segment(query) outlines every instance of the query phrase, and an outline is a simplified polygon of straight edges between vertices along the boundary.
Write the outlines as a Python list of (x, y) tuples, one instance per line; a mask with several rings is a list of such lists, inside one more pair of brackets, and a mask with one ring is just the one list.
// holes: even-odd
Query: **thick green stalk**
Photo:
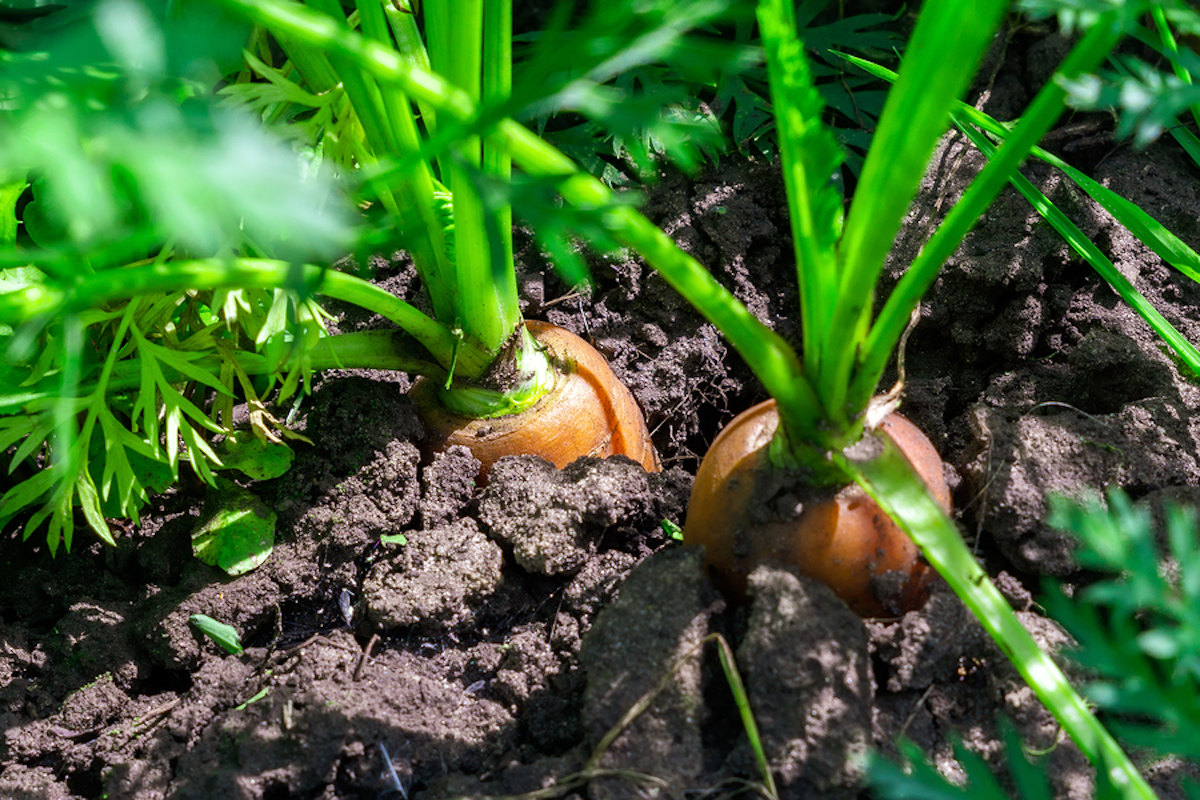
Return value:
[[(511, 217), (486, 206), (480, 194), (479, 181), (493, 176), (484, 175), (482, 140), (478, 135), (465, 135), (456, 142), (454, 156), (440, 160), (453, 198), (455, 249), (456, 324), (487, 346), (499, 349), (509, 340), (521, 319), (510, 247), (504, 245), (505, 236), (511, 235)], [(473, 106), (478, 108), (483, 94), (483, 61), (485, 41), (490, 41), (493, 49), (500, 34), (511, 30), (511, 22), (485, 16), (485, 0), (430, 0), (425, 3), (425, 16), (432, 40), (440, 42), (439, 48), (431, 48), (431, 67), (467, 95)], [(498, 27), (498, 32), (485, 33), (485, 24)], [(489, 88), (495, 93), (508, 87), (494, 85)]]
[[(494, 106), (509, 99), (512, 91), (512, 21), (513, 5), (512, 0), (485, 0), (484, 9), (483, 71), (481, 100), (484, 105)], [(499, 254), (494, 260), (498, 264), (511, 266), (514, 262), (512, 230), (513, 220), (511, 205), (506, 201), (502, 203), (497, 202), (492, 211), (496, 230), (491, 233), (493, 249), (499, 240)], [(507, 182), (511, 177), (511, 159), (507, 152), (490, 141), (483, 143), (483, 167), (485, 174)], [(518, 303), (515, 281), (505, 281), (503, 290), (512, 292), (512, 298), (506, 298), (505, 302)]]
[[(405, 243), (426, 286), (435, 317), (453, 322), (454, 309), (453, 300), (446, 289), (451, 271), (442, 220), (438, 216), (434, 180), (427, 163), (414, 159), (393, 185), (372, 185), (384, 207), (399, 220), (406, 235)], [(360, 123), (371, 155), (377, 160), (419, 151), (420, 139), (408, 102), (401, 88), (392, 82), (381, 86), (369, 71), (363, 71), (351, 57), (331, 51), (327, 57), (335, 69)], [(365, 35), (376, 46), (394, 52), (385, 42), (389, 36), (379, 0), (363, 0), (359, 4)], [(308, 0), (311, 5), (325, 15), (333, 26), (350, 33), (340, 0)], [(293, 40), (319, 51), (308, 33), (297, 31), (292, 34)]]
[(904, 455), (885, 437), (872, 437), (846, 454), (834, 458), (915, 541), (928, 561), (942, 575), (1087, 758), (1098, 768), (1108, 770), (1108, 777), (1123, 797), (1150, 800), (1156, 797), (1128, 757), (1096, 718), (1053, 660), (1036, 643), (964, 543), (953, 521), (942, 511)]
[(412, 335), (444, 370), (457, 357), (458, 365), (481, 371), (490, 363), (491, 355), (474, 340), (459, 341), (449, 330), (408, 303), (363, 279), (339, 271), (264, 259), (206, 260), (153, 264), (91, 274), (81, 277), (67, 290), (38, 285), (0, 296), (0, 320), (13, 324), (75, 306), (97, 307), (103, 303), (152, 292), (171, 292), (192, 289), (247, 288), (290, 288), (320, 294), (350, 303), (379, 314)]
[[(454, 289), (454, 270), (449, 239), (436, 197), (438, 189), (431, 166), (422, 159), (409, 159), (409, 168), (400, 174), (396, 194), (384, 189), (380, 198), (391, 198), (399, 205), (406, 236), (405, 246), (409, 249), (427, 292), (436, 318), (453, 325), (456, 311), (456, 293)], [(383, 82), (374, 84), (373, 90), (378, 93), (380, 108), (390, 134), (388, 143), (375, 143), (374, 159), (401, 158), (420, 151), (422, 139), (408, 96), (396, 83)], [(356, 0), (363, 35), (384, 46), (389, 46), (394, 26), (390, 25), (381, 0)], [(419, 39), (405, 43), (415, 51), (402, 54), (416, 63), (429, 63)], [(356, 64), (344, 63), (342, 69), (353, 71), (356, 80), (367, 78)]]
[[(999, 151), (974, 180), (918, 255), (886, 301), (864, 344), (848, 397), (850, 403), (864, 404), (873, 393), (913, 311), (932, 284), (946, 259), (950, 256), (1031, 150), (1060, 116), (1064, 104), (1065, 92), (1058, 80), (1052, 80), (1041, 89)], [(1056, 76), (1070, 78), (1090, 72), (1111, 52), (1121, 35), (1116, 12), (1110, 12), (1079, 41), (1063, 62)]]
[[(388, 2), (384, 8), (399, 54), (415, 66), (427, 72), (430, 68), (429, 56), (417, 22), (417, 15), (409, 11), (403, 11)], [(418, 101), (421, 122), (427, 135), (433, 135), (436, 131), (436, 109), (427, 103)]]
[[(679, 248), (665, 233), (633, 208), (618, 205), (608, 213), (605, 222), (607, 232), (616, 240), (638, 252), (677, 291), (718, 328), (743, 358), (771, 396), (776, 399), (783, 429), (790, 442), (799, 444), (811, 442), (826, 446), (831, 444), (822, 425), (821, 407), (795, 352), (785, 341), (753, 315), (698, 262)], [(613, 203), (612, 194), (602, 183), (589, 175), (577, 172), (561, 180), (557, 188), (567, 202), (583, 207)], [(525, 148), (540, 150), (540, 138), (515, 124), (504, 126), (512, 138), (514, 158), (528, 170), (533, 158), (526, 158)], [(560, 170), (551, 169), (545, 173), (534, 174), (562, 175)], [(548, 166), (539, 159), (539, 166)], [(527, 139), (523, 145), (516, 142)]]
[(305, 46), (291, 37), (285, 35), (274, 37), (292, 65), (297, 70), (307, 86), (313, 93), (320, 94), (336, 86), (340, 82), (336, 72), (323, 52)]
[(889, 94), (850, 208), (838, 254), (841, 280), (826, 351), (816, 385), (833, 424), (846, 427), (864, 409), (867, 398), (847, 398), (859, 349), (868, 333), (876, 285), (903, 218), (919, 186), (935, 144), (947, 127), (951, 105), (965, 90), (1008, 5), (1007, 0), (928, 0), (923, 6), (903, 60), (898, 81)]

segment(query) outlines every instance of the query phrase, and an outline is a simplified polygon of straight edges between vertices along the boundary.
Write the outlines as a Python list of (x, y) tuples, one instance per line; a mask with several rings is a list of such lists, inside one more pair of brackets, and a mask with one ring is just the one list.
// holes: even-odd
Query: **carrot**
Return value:
[(641, 412), (629, 390), (618, 380), (601, 354), (585, 341), (569, 331), (542, 321), (526, 321), (525, 325), (549, 357), (557, 374), (553, 388), (532, 406), (519, 413), (482, 419), (460, 415), (444, 408), (437, 400), (437, 382), (420, 378), (410, 392), (426, 427), (425, 449), (432, 454), (457, 444), (467, 446), (481, 463), (481, 478), (485, 480), (495, 462), (504, 455), (533, 454), (543, 458), (561, 468), (581, 457), (625, 455), (642, 465), (648, 472), (662, 469)]
[[(744, 597), (748, 573), (760, 562), (771, 559), (796, 567), (800, 572), (825, 582), (861, 616), (879, 616), (912, 609), (924, 601), (931, 573), (912, 540), (856, 485), (818, 488), (806, 485), (803, 471), (781, 469), (769, 463), (768, 446), (778, 427), (779, 418), (774, 400), (768, 400), (741, 413), (721, 431), (700, 465), (692, 491), (684, 532), (684, 543), (703, 545), (717, 586), (733, 598)], [(882, 432), (891, 438), (911, 462), (940, 505), (949, 511), (950, 498), (939, 455), (924, 434), (905, 418), (893, 412), (881, 425)]]

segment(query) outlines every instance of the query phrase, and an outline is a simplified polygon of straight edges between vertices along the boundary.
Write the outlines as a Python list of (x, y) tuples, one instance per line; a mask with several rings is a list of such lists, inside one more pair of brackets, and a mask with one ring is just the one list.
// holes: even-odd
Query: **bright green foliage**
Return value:
[[(275, 349), (279, 356), (292, 331), (286, 327), (288, 311), (316, 328), (320, 320), (289, 292), (242, 291), (193, 294), (144, 294), (110, 312), (86, 311), (64, 320), (60, 330), (44, 330), (34, 340), (42, 347), (26, 391), (19, 389), (0, 399), (0, 450), (20, 442), (9, 463), (10, 472), (32, 461), (46, 466), (16, 483), (0, 500), (0, 525), (27, 508), (37, 509), (23, 524), (26, 538), (46, 520), (48, 540), (53, 552), (61, 541), (69, 548), (74, 534), (74, 507), (81, 508), (91, 528), (111, 542), (105, 516), (136, 518), (150, 491), (166, 488), (164, 477), (177, 480), (180, 461), (186, 459), (203, 479), (213, 481), (211, 468), (223, 465), (207, 438), (230, 422), (233, 392), (239, 389), (255, 409), (262, 409), (255, 388), (232, 353), (238, 339), (260, 340), (266, 354)], [(260, 410), (250, 418), (257, 436), (277, 438), (275, 420)], [(215, 396), (211, 410), (202, 409), (185, 383), (211, 391)], [(297, 386), (301, 373), (293, 368), (285, 381), (285, 388)], [(22, 345), (19, 335), (6, 338), (10, 354)], [(92, 347), (83, 347), (83, 331), (90, 333)]]
[(202, 633), (227, 652), (234, 655), (239, 655), (244, 651), (240, 640), (240, 636), (234, 627), (202, 614), (194, 614), (189, 617), (189, 622)]
[(1194, 508), (1166, 507), (1161, 534), (1157, 532), (1148, 509), (1134, 507), (1122, 491), (1109, 491), (1106, 508), (1097, 500), (1081, 505), (1057, 498), (1052, 504), (1051, 523), (1078, 536), (1081, 544), (1076, 556), (1080, 566), (1107, 574), (1107, 578), (1080, 589), (1072, 599), (1055, 588), (1044, 602), (1049, 614), (1064, 625), (1078, 643), (1069, 654), (1094, 676), (1086, 691), (1094, 703), (1115, 716), (1111, 726), (1131, 743), (1151, 748), (1161, 754), (1176, 754), (1200, 763), (1200, 551), (1196, 546), (1197, 515)]
[[(580, 41), (597, 40), (592, 49), (533, 48), (527, 64), (548, 76), (532, 93), (511, 94), (507, 67), (510, 8), (501, 0), (464, 5), (423, 3), (423, 30), (436, 40), (428, 52), (411, 8), (364, 0), (351, 16), (329, 0), (240, 9), (270, 27), (254, 29), (197, 1), (103, 0), (93, 8), (55, 10), (21, 27), (0, 76), (14, 108), (0, 136), (0, 174), (18, 176), (0, 190), (0, 446), (11, 451), (10, 478), (0, 499), (0, 526), (18, 519), (26, 537), (45, 522), (51, 549), (72, 542), (77, 508), (100, 537), (111, 541), (106, 515), (135, 516), (147, 497), (186, 462), (206, 482), (225, 464), (215, 442), (230, 431), (235, 403), (246, 402), (254, 435), (263, 447), (277, 448), (284, 433), (265, 403), (294, 396), (318, 368), (367, 366), (404, 369), (459, 382), (483, 374), (519, 322), (511, 255), (509, 203), (519, 199), (531, 220), (545, 220), (542, 242), (584, 277), (573, 239), (580, 232), (612, 247), (607, 218), (620, 206), (613, 197), (556, 216), (558, 183), (527, 162), (528, 174), (511, 183), (504, 138), (487, 136), (512, 114), (573, 109), (625, 131), (648, 130), (678, 158), (688, 159), (689, 133), (613, 83), (629, 67), (652, 68), (658, 58), (695, 61), (692, 29), (721, 15), (725, 0), (617, 4), (596, 15)], [(410, 249), (435, 312), (430, 316), (356, 276), (302, 263), (327, 260), (350, 250), (356, 237), (364, 250)], [(315, 293), (358, 304), (403, 328), (327, 337)], [(350, 200), (369, 206), (355, 231)], [(406, 87), (394, 78), (401, 67), (420, 77)], [(714, 43), (703, 51), (709, 59), (727, 52)], [(527, 403), (545, 380), (530, 380)], [(498, 400), (510, 408), (518, 396), (507, 392)], [(369, 48), (372, 59), (359, 61), (355, 48)]]
[(231, 576), (236, 576), (257, 568), (266, 560), (273, 548), (277, 515), (253, 494), (224, 479), (218, 479), (215, 491), (210, 494), (209, 502), (215, 506), (207, 517), (192, 533), (192, 550), (198, 560), (220, 568)]
[[(1029, 13), (1039, 16), (1057, 14), (1064, 29), (1089, 28), (1096, 24), (1104, 12), (1119, 11), (1123, 21), (1144, 44), (1156, 51), (1167, 62), (1165, 70), (1133, 55), (1112, 56), (1109, 68), (1067, 81), (1070, 106), (1086, 110), (1116, 110), (1118, 114), (1117, 137), (1132, 137), (1136, 145), (1144, 146), (1157, 139), (1168, 129), (1193, 158), (1200, 160), (1200, 141), (1195, 134), (1177, 125), (1178, 118), (1187, 113), (1200, 123), (1200, 88), (1194, 84), (1193, 76), (1200, 72), (1200, 58), (1190, 47), (1182, 46), (1178, 34), (1193, 36), (1200, 34), (1200, 11), (1184, 0), (1022, 0), (1021, 4)], [(1139, 24), (1148, 17), (1149, 28)]]
[(517, 49), (511, 117), (520, 120), (534, 118), (542, 128), (556, 115), (578, 114), (582, 121), (563, 129), (561, 121), (543, 135), (588, 172), (601, 177), (610, 185), (629, 182), (622, 169), (652, 180), (663, 157), (692, 170), (704, 156), (712, 157), (724, 149), (724, 140), (712, 111), (700, 101), (699, 92), (743, 73), (758, 60), (750, 47), (694, 32), (728, 16), (727, 4), (711, 0), (657, 1), (640, 4), (635, 15), (631, 5), (620, 3), (594, 4), (568, 24), (565, 13), (553, 13), (547, 27), (531, 36), (532, 44)]
[[(795, 26), (801, 31), (814, 86), (823, 98), (832, 135), (847, 151), (847, 165), (857, 175), (886, 97), (869, 80), (847, 73), (835, 54), (840, 51), (853, 51), (875, 58), (888, 58), (905, 45), (896, 30), (896, 18), (888, 14), (866, 13), (849, 16), (840, 15), (832, 19), (832, 0), (805, 0), (794, 5)], [(759, 66), (723, 73), (718, 78), (711, 106), (713, 113), (728, 121), (733, 142), (745, 152), (773, 158), (779, 150), (766, 66)], [(762, 40), (751, 38), (751, 25), (738, 26), (737, 37), (762, 47)]]
[[(1105, 503), (1096, 498), (1082, 503), (1059, 497), (1052, 498), (1050, 523), (1080, 539), (1076, 559), (1080, 566), (1107, 576), (1078, 590), (1070, 598), (1056, 585), (1042, 602), (1050, 616), (1066, 628), (1077, 644), (1066, 653), (1092, 677), (1085, 690), (1093, 704), (1108, 713), (1109, 724), (1126, 742), (1149, 749), (1149, 756), (1177, 755), (1194, 762), (1200, 761), (1200, 554), (1196, 547), (1196, 510), (1169, 504), (1163, 510), (1162, 525), (1155, 525), (1148, 509), (1135, 507), (1122, 491), (1111, 490)], [(894, 798), (1009, 798), (982, 760), (959, 746), (954, 750), (969, 779), (967, 787), (954, 786), (924, 762), (921, 752), (909, 744), (901, 744), (908, 768), (903, 770), (876, 755), (868, 772), (874, 794)], [(1013, 732), (1005, 726), (1006, 762), (1019, 798), (1051, 797), (1043, 766), (1026, 762)], [(1097, 773), (1097, 797), (1128, 797), (1100, 768)], [(1200, 796), (1200, 786), (1190, 782), (1184, 787), (1189, 797)], [(1115, 765), (1101, 758), (1096, 765)]]
[(836, 242), (842, 228), (842, 195), (832, 179), (844, 156), (823, 120), (824, 103), (815, 86), (802, 43), (798, 40), (790, 1), (760, 3), (759, 21), (765, 44), (790, 218), (792, 222), (797, 275), (800, 289), (805, 364), (810, 371), (818, 372), (826, 338), (835, 334), (829, 327), (837, 293)]

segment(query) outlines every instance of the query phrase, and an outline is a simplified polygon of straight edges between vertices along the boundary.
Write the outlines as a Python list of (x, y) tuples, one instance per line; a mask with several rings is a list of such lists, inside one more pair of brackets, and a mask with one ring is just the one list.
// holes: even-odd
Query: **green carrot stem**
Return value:
[[(427, 71), (431, 70), (429, 56), (417, 22), (416, 14), (398, 9), (390, 2), (383, 7), (396, 44), (396, 51), (406, 60), (418, 68)], [(418, 101), (421, 122), (427, 134), (432, 135), (436, 130), (436, 109), (428, 103)]]
[[(435, 315), (440, 319), (454, 320), (454, 308), (445, 277), (451, 271), (446, 250), (443, 226), (436, 209), (435, 183), (427, 163), (417, 160), (392, 185), (371, 184), (385, 208), (400, 221), (402, 229), (409, 234), (406, 244), (429, 295)], [(326, 57), (335, 69), (360, 123), (370, 152), (375, 159), (419, 150), (420, 140), (408, 101), (401, 88), (393, 82), (381, 86), (370, 72), (361, 70), (352, 58), (332, 50)], [(360, 0), (358, 4), (365, 35), (375, 46), (394, 52), (385, 42), (390, 36), (379, 0)], [(324, 15), (332, 26), (352, 35), (339, 0), (308, 0), (315, 10)], [(315, 50), (311, 37), (296, 31), (291, 37)]]
[(336, 72), (323, 52), (308, 47), (286, 34), (274, 36), (287, 58), (300, 74), (306, 84), (313, 93), (318, 94), (333, 88), (340, 82)]
[[(511, 218), (502, 207), (488, 207), (481, 195), (480, 181), (490, 178), (484, 165), (481, 136), (472, 134), (459, 137), (452, 157), (440, 159), (453, 199), (455, 250), (456, 324), (469, 334), (497, 351), (509, 340), (521, 320), (511, 248), (504, 243), (511, 234)], [(485, 0), (431, 0), (424, 5), (427, 23), (435, 29), (432, 37), (442, 44), (431, 52), (431, 67), (465, 93), (475, 108), (482, 99), (485, 40), (496, 50), (499, 36), (512, 27), (502, 19), (485, 18)], [(488, 86), (493, 93), (508, 90), (504, 85)], [(494, 56), (503, 56), (507, 50), (501, 46)], [(498, 31), (485, 31), (485, 21)], [(490, 3), (493, 15), (500, 10)]]
[(811, 74), (803, 45), (797, 34), (793, 0), (759, 0), (757, 12), (766, 57), (792, 235), (800, 303), (804, 365), (811, 375), (820, 374), (826, 337), (841, 335), (829, 328), (836, 303), (838, 279), (834, 251), (842, 202), (841, 194), (829, 184), (842, 156), (828, 128), (822, 122), (824, 106)]
[[(865, 342), (848, 396), (850, 403), (865, 403), (873, 393), (913, 311), (932, 284), (945, 261), (954, 251), (1030, 151), (1059, 117), (1064, 105), (1065, 91), (1058, 79), (1046, 82), (994, 158), (980, 172), (912, 263), (885, 303)], [(1071, 78), (1092, 71), (1115, 46), (1121, 35), (1117, 12), (1109, 12), (1078, 42), (1061, 65), (1055, 77)]]
[(317, 293), (353, 304), (379, 314), (412, 335), (442, 368), (447, 368), (457, 351), (458, 364), (482, 372), (492, 359), (486, 349), (469, 339), (460, 343), (449, 330), (408, 303), (363, 279), (335, 270), (263, 259), (205, 259), (139, 266), (90, 274), (79, 278), (67, 291), (37, 285), (0, 296), (0, 321), (22, 321), (78, 305), (94, 307), (106, 302), (152, 292), (169, 292), (189, 289), (248, 288), (292, 288), (302, 292)]
[[(456, 294), (453, 289), (453, 268), (448, 239), (435, 196), (438, 188), (430, 166), (425, 160), (413, 159), (406, 170), (400, 173), (395, 194), (384, 187), (380, 199), (389, 198), (399, 206), (400, 219), (408, 235), (406, 243), (428, 294), (436, 318), (450, 322), (454, 321), (456, 314)], [(381, 125), (389, 132), (388, 140), (373, 142), (374, 157), (378, 159), (418, 152), (421, 146), (421, 136), (408, 96), (395, 82), (376, 82), (372, 76), (372, 93), (378, 97), (378, 108), (366, 96), (357, 98), (364, 104), (361, 113), (369, 114), (379, 111), (382, 115)], [(355, 0), (364, 36), (381, 44), (391, 42), (391, 29), (381, 0)], [(418, 48), (415, 54), (405, 54), (416, 63), (428, 63), (418, 41), (408, 43)], [(356, 81), (364, 77), (358, 65), (344, 61), (341, 70), (353, 72)], [(355, 103), (355, 113), (360, 113), (360, 104)]]
[(970, 4), (970, 16), (967, 20), (961, 0), (937, 0), (924, 3), (906, 50), (898, 81), (889, 93), (849, 211), (838, 251), (840, 286), (820, 373), (816, 376), (817, 388), (834, 425), (846, 425), (864, 409), (871, 395), (847, 397), (856, 361), (869, 329), (876, 285), (901, 223), (925, 173), (932, 150), (947, 128), (951, 104), (964, 92), (1008, 5), (1007, 0), (982, 0)]
[[(494, 105), (508, 101), (512, 90), (512, 48), (513, 0), (485, 0), (484, 11), (483, 67), (481, 101), (487, 105)], [(496, 263), (511, 266), (514, 262), (512, 230), (513, 221), (511, 204), (494, 200), (492, 210), (495, 228), (492, 247), (500, 251), (495, 258)], [(485, 174), (507, 182), (511, 177), (511, 158), (505, 150), (498, 148), (490, 140), (483, 143), (483, 169)], [(503, 298), (505, 303), (519, 308), (515, 281), (506, 280), (501, 288), (506, 294), (511, 290), (511, 296)]]
[(1099, 768), (1108, 770), (1108, 777), (1124, 797), (1151, 800), (1155, 795), (1130, 760), (1093, 714), (1053, 660), (1037, 644), (968, 549), (952, 520), (938, 506), (907, 459), (886, 437), (874, 437), (855, 448), (856, 453), (839, 454), (834, 458), (915, 541), (930, 564), (942, 575), (1087, 758)]
[(564, 199), (577, 207), (611, 207), (604, 220), (605, 230), (619, 242), (635, 250), (720, 331), (738, 351), (779, 405), (780, 416), (790, 441), (825, 444), (828, 440), (820, 422), (823, 412), (795, 352), (782, 338), (755, 317), (696, 260), (684, 252), (659, 228), (630, 206), (614, 205), (615, 195), (595, 177), (579, 171), (574, 162), (523, 126), (509, 119), (500, 123), (498, 132), (515, 162), (531, 175), (561, 177), (556, 187)]

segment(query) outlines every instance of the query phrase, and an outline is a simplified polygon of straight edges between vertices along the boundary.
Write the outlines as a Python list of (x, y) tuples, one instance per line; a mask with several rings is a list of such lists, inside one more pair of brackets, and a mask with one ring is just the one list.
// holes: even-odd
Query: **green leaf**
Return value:
[(27, 186), (26, 180), (22, 178), (15, 181), (0, 181), (0, 245), (10, 245), (16, 241), (18, 226), (18, 220), (16, 212), (17, 202)]
[(384, 534), (380, 536), (380, 541), (382, 544), (403, 546), (407, 544), (408, 541), (405, 535), (401, 533), (395, 534)]
[(237, 470), (255, 480), (268, 480), (285, 474), (291, 465), (295, 454), (290, 448), (281, 443), (264, 441), (252, 435), (240, 432), (236, 432), (228, 435), (217, 451), (225, 467)]
[(257, 497), (229, 481), (220, 480), (213, 495), (218, 507), (192, 533), (193, 552), (200, 561), (220, 568), (233, 577), (259, 567), (267, 558), (273, 548), (277, 515)]
[(1180, 653), (1179, 642), (1168, 630), (1158, 629), (1143, 632), (1137, 637), (1137, 641), (1142, 651), (1154, 658), (1161, 659), (1171, 659), (1177, 657)]
[(679, 525), (670, 519), (664, 519), (660, 521), (660, 526), (666, 535), (674, 540), (683, 541), (683, 532)]
[(200, 614), (194, 614), (189, 617), (189, 622), (208, 638), (231, 654), (238, 655), (243, 652), (243, 647), (240, 641), (240, 637), (236, 629), (228, 624), (222, 623), (206, 615)]

